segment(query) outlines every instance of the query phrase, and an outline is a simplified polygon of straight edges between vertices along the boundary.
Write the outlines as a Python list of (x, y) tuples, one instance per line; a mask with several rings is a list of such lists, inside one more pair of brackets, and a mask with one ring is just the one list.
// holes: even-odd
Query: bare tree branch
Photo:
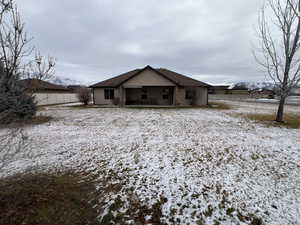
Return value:
[[(289, 0), (285, 1), (279, 0), (267, 0), (267, 3), (263, 7), (260, 14), (258, 24), (259, 50), (255, 51), (254, 56), (259, 65), (262, 67), (278, 88), (278, 92), (280, 99), (280, 103), (278, 109), (276, 121), (281, 122), (283, 121), (283, 114), (285, 101), (294, 86), (295, 87), (300, 81), (300, 4), (300, 0)], [(270, 12), (274, 16), (272, 17), (268, 16)]]
[(54, 76), (55, 70), (56, 61), (55, 58), (48, 56), (50, 57), (46, 58), (43, 56), (42, 56), (40, 52), (37, 52), (35, 55), (35, 59), (30, 62), (29, 63), (25, 68), (24, 73), (23, 73), (25, 77), (24, 78), (34, 79), (43, 80), (48, 80), (52, 78)]

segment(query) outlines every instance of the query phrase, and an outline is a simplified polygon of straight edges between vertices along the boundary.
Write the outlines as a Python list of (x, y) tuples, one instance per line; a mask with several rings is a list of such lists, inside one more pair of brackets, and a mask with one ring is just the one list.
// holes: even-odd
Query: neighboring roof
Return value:
[(153, 70), (155, 72), (169, 80), (179, 86), (194, 86), (205, 87), (209, 87), (211, 86), (205, 83), (191, 78), (175, 72), (165, 69), (162, 68), (158, 69), (153, 68), (149, 66), (146, 66), (146, 67), (142, 69), (138, 69), (131, 71), (101, 82), (95, 84), (89, 87), (92, 87), (90, 88), (105, 87), (119, 87), (119, 86), (147, 69)]
[(70, 91), (70, 89), (65, 87), (61, 85), (57, 85), (46, 81), (44, 81), (37, 79), (23, 79), (25, 80), (20, 80), (20, 82), (26, 89), (35, 90), (48, 90), (65, 91)]

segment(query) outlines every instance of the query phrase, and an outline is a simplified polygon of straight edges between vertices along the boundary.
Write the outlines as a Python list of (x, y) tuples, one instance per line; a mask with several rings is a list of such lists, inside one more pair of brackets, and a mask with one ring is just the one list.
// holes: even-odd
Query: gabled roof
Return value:
[(33, 90), (47, 90), (64, 91), (71, 91), (70, 89), (65, 87), (61, 85), (57, 85), (49, 82), (37, 79), (24, 79), (19, 81), (26, 89)]
[(146, 66), (146, 67), (142, 69), (138, 69), (131, 71), (101, 82), (95, 84), (89, 87), (92, 87), (90, 88), (111, 87), (118, 87), (135, 76), (148, 69), (152, 70), (158, 74), (169, 80), (175, 84), (179, 86), (194, 86), (203, 87), (207, 87), (211, 86), (205, 83), (191, 78), (175, 72), (165, 69), (162, 68), (158, 69), (153, 68), (150, 66)]

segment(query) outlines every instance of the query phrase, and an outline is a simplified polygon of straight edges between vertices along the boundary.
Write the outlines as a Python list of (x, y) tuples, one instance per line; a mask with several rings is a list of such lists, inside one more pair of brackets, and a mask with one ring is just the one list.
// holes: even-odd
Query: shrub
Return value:
[(37, 109), (36, 103), (35, 101), (35, 97), (31, 95), (26, 93), (25, 89), (17, 79), (9, 79), (0, 79), (0, 119), (1, 123), (7, 124), (16, 121), (14, 120), (26, 119), (30, 119), (35, 116)]
[(82, 88), (78, 88), (77, 91), (77, 96), (80, 102), (82, 102), (84, 105), (88, 105), (91, 100), (91, 94), (89, 89), (85, 87), (80, 87)]

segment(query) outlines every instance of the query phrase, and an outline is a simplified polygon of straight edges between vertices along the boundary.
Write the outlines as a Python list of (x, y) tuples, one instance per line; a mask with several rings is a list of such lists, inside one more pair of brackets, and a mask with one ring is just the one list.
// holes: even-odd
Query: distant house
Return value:
[(209, 90), (209, 94), (228, 94), (228, 88), (231, 86), (229, 85), (214, 85), (210, 87)]
[(255, 98), (264, 98), (273, 99), (275, 96), (275, 91), (264, 88), (257, 88), (249, 91), (250, 97)]
[(78, 102), (78, 99), (76, 95), (73, 91), (73, 90), (68, 88), (61, 85), (54, 84), (49, 82), (36, 79), (23, 79), (25, 80), (20, 80), (20, 82), (27, 92), (35, 95), (36, 99), (38, 105), (45, 105), (58, 104), (74, 102)]
[(25, 89), (29, 92), (49, 93), (57, 93), (59, 92), (64, 93), (72, 91), (68, 88), (64, 86), (55, 84), (45, 81), (37, 79), (23, 79), (25, 80), (20, 80), (20, 82)]
[(91, 87), (93, 91), (94, 104), (105, 105), (117, 105), (121, 106), (128, 105), (180, 105), (184, 106), (193, 105), (206, 105), (208, 102), (208, 88), (210, 85), (175, 72), (165, 69), (156, 69), (149, 66), (144, 67), (146, 68), (133, 70), (112, 78), (93, 85)]
[(243, 85), (237, 85), (233, 87), (231, 87), (233, 88), (229, 87), (227, 93), (230, 94), (243, 95), (247, 95), (249, 94), (248, 87), (247, 87)]
[(66, 87), (75, 93), (79, 90), (78, 89), (87, 87), (83, 85), (69, 85)]

